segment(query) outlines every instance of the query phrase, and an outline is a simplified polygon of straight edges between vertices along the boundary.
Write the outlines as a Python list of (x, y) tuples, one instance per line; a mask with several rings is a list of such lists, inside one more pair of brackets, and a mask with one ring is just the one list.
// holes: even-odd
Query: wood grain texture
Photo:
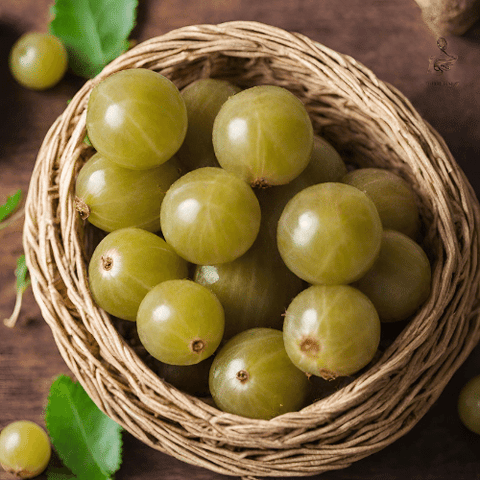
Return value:
[[(134, 31), (134, 37), (140, 41), (188, 24), (215, 23), (232, 20), (255, 20), (302, 33), (342, 53), (348, 54), (374, 71), (379, 78), (392, 84), (404, 93), (426, 120), (434, 126), (444, 138), (479, 195), (480, 191), (480, 90), (477, 85), (480, 74), (480, 29), (477, 24), (463, 37), (447, 37), (447, 52), (459, 57), (449, 70), (440, 72), (429, 69), (432, 61), (442, 57), (436, 38), (423, 21), (420, 8), (413, 0), (321, 0), (261, 2), (257, 0), (164, 1), (139, 0), (139, 23)], [(48, 129), (84, 81), (69, 74), (56, 88), (46, 92), (34, 92), (23, 89), (11, 79), (7, 66), (8, 51), (21, 33), (30, 30), (47, 30), (49, 0), (2, 0), (0, 7), (0, 202), (18, 188), (26, 191), (39, 147)], [(480, 373), (480, 347), (477, 347), (454, 377), (435, 405), (410, 433), (382, 451), (345, 469), (313, 477), (328, 480), (480, 479), (480, 436), (470, 433), (459, 423), (456, 413), (456, 398), (463, 383), (472, 376)], [(30, 419), (43, 425), (43, 409), (52, 379), (68, 370), (57, 350), (50, 330), (42, 319), (32, 294), (28, 289), (18, 324), (12, 331), (0, 324), (0, 428), (16, 419)], [(116, 480), (175, 479), (216, 480), (231, 478), (189, 465), (147, 447), (128, 434), (124, 434), (124, 462), (116, 476)], [(16, 259), (22, 251), (21, 241), (22, 219), (0, 232), (0, 320), (10, 315), (15, 301), (14, 272)], [(0, 480), (12, 478), (1, 471)]]

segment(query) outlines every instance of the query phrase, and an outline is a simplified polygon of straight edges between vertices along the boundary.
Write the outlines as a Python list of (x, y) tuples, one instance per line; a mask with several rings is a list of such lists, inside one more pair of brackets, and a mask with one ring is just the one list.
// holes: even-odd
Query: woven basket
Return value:
[[(404, 96), (349, 56), (339, 54), (301, 35), (253, 22), (231, 22), (218, 25), (200, 25), (181, 28), (140, 44), (113, 61), (93, 80), (87, 81), (49, 131), (38, 154), (27, 199), (24, 244), (28, 268), (31, 272), (34, 294), (64, 360), (99, 408), (141, 441), (186, 462), (224, 474), (249, 478), (273, 476), (305, 476), (343, 467), (380, 450), (408, 432), (428, 410), (480, 338), (480, 325), (478, 313), (479, 265), (479, 206), (472, 188), (440, 137), (419, 115)], [(409, 182), (417, 196), (424, 228), (422, 243), (432, 262), (433, 285), (429, 300), (379, 356), (376, 362), (347, 386), (301, 410), (266, 421), (253, 420), (221, 412), (208, 403), (179, 391), (160, 379), (140, 357), (134, 345), (121, 335), (111, 318), (94, 304), (87, 286), (86, 266), (92, 249), (94, 229), (82, 222), (74, 207), (74, 185), (76, 173), (93, 151), (84, 144), (86, 105), (90, 91), (100, 81), (117, 70), (141, 67), (153, 69), (170, 78), (180, 89), (199, 77), (225, 78), (244, 88), (256, 84), (277, 84), (292, 90), (306, 105), (316, 132), (331, 142), (349, 163), (359, 166), (381, 166), (395, 171)]]

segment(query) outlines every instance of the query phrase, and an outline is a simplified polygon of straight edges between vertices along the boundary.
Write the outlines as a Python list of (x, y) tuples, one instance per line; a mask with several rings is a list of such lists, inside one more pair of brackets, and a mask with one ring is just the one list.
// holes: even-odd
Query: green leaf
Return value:
[(11, 215), (18, 205), (20, 201), (22, 192), (19, 188), (16, 193), (12, 195), (7, 197), (7, 200), (5, 204), (0, 205), (0, 222), (7, 218), (7, 217)]
[(82, 77), (91, 78), (98, 74), (108, 63), (127, 50), (129, 45), (128, 38), (135, 24), (138, 0), (57, 0), (51, 9), (53, 19), (50, 23), (50, 32), (60, 38), (69, 52), (69, 64), (74, 73)]
[(24, 253), (17, 260), (17, 266), (15, 272), (17, 278), (16, 282), (16, 286), (17, 292), (23, 293), (30, 284), (31, 283), (27, 268)]
[(119, 469), (122, 458), (122, 442), (121, 435), (122, 427), (103, 413), (90, 398), (80, 384), (72, 381), (68, 376), (60, 375), (51, 385), (47, 406), (45, 412), (45, 421), (53, 445), (63, 464), (81, 480), (108, 480)]

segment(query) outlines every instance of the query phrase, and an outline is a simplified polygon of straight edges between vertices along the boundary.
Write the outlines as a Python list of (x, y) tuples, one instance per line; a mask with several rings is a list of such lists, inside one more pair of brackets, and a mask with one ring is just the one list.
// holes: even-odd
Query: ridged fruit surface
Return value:
[(309, 390), (309, 384), (307, 376), (293, 365), (286, 353), (281, 331), (267, 328), (254, 328), (243, 332), (230, 339), (221, 349), (215, 357), (210, 372), (209, 384), (211, 393), (217, 406), (224, 411), (251, 418), (262, 419), (269, 419), (288, 412), (298, 410), (304, 406)]
[(148, 291), (159, 283), (171, 279), (186, 278), (188, 274), (188, 263), (177, 254), (162, 238), (155, 234), (138, 228), (124, 228), (110, 233), (96, 246), (89, 264), (89, 281), (90, 289), (94, 299), (99, 306), (112, 315), (125, 320), (135, 321), (139, 305)]
[(139, 338), (145, 348), (153, 357), (162, 362), (172, 365), (191, 365), (196, 364), (209, 357), (214, 353), (223, 338), (224, 328), (224, 313), (222, 305), (213, 293), (205, 287), (187, 279), (166, 280), (154, 287), (146, 294), (139, 307), (136, 322)]
[(220, 109), (213, 126), (213, 143), (216, 156), (220, 165), (253, 186), (264, 186), (285, 184), (300, 174), (308, 164), (313, 146), (313, 127), (305, 107), (297, 97), (284, 88), (272, 85), (262, 85), (249, 88), (229, 98)]
[(286, 351), (294, 364), (304, 372), (328, 379), (354, 374), (367, 365), (373, 358), (377, 351), (380, 339), (381, 324), (374, 306), (367, 296), (350, 285), (314, 285), (299, 293), (289, 306), (286, 312), (283, 333)]
[(375, 306), (382, 321), (389, 322), (406, 320), (417, 311), (420, 306), (427, 300), (431, 287), (431, 268), (429, 260), (424, 250), (413, 240), (408, 236), (395, 230), (386, 230), (383, 234), (379, 256), (372, 267), (361, 279), (356, 282), (355, 286), (368, 296)]
[(113, 73), (98, 84), (91, 91), (87, 106), (86, 126), (89, 139), (97, 151), (107, 158), (127, 168), (136, 169), (153, 168), (169, 160), (179, 149), (185, 137), (188, 122), (185, 103), (177, 87), (167, 78), (153, 70), (142, 68), (132, 68)]
[(161, 227), (165, 240), (184, 258), (194, 264), (207, 265), (232, 261), (244, 254), (253, 244), (259, 232), (261, 215), (259, 203), (251, 187), (234, 175), (220, 168), (212, 167), (202, 167), (185, 174), (170, 187), (162, 203), (160, 217)]
[(376, 207), (366, 194), (353, 186), (336, 182), (327, 182), (308, 187), (297, 194), (287, 203), (278, 222), (277, 235), (278, 250), (287, 267), (299, 277), (312, 284), (348, 284), (362, 277), (373, 264), (379, 253), (383, 229)]
[(420, 226), (419, 212), (414, 193), (408, 183), (402, 178), (396, 174), (386, 169), (376, 168), (359, 168), (348, 173), (343, 177), (342, 182), (347, 183), (358, 188), (367, 194), (371, 198), (378, 210), (384, 229), (390, 229), (399, 231), (415, 239), (418, 233)]
[(135, 227), (157, 233), (160, 229), (160, 207), (166, 192), (173, 182), (180, 178), (180, 168), (175, 157), (155, 168), (143, 170), (132, 170), (121, 166), (96, 153), (86, 163), (79, 172), (76, 181), (76, 207), (82, 218), (86, 219), (92, 224), (106, 232), (111, 232), (120, 228)]
[(276, 245), (277, 226), (282, 212), (288, 201), (305, 188), (319, 183), (332, 182), (338, 182), (347, 172), (346, 165), (341, 157), (331, 144), (321, 137), (314, 135), (314, 145), (310, 160), (306, 168), (294, 179), (286, 184), (264, 189), (257, 189), (256, 194), (261, 206), (262, 212), (262, 228), (266, 233), (272, 245)]
[(210, 78), (203, 78), (195, 81), (184, 88), (181, 93), (187, 107), (188, 125), (186, 136), (182, 145), (178, 152), (178, 156), (186, 170), (209, 166), (219, 167), (214, 150), (212, 139), (213, 126), (215, 118), (224, 102), (233, 95), (239, 92), (240, 88), (225, 80)]
[(223, 305), (225, 312), (225, 333), (224, 338), (228, 339), (244, 330), (255, 327), (268, 327), (281, 329), (283, 325), (283, 315), (290, 302), (300, 291), (303, 287), (303, 281), (290, 271), (272, 248), (266, 248), (262, 242), (257, 241), (246, 253), (234, 261), (215, 265), (197, 265), (194, 275), (194, 280), (210, 289), (214, 293)]

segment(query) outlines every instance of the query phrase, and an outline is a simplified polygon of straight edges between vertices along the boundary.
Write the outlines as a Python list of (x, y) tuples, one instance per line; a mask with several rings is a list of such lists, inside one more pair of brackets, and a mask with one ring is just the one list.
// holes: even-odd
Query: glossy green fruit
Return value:
[(262, 225), (261, 229), (265, 231), (272, 245), (276, 245), (277, 229), (278, 222), (282, 212), (289, 200), (302, 190), (308, 187), (319, 183), (330, 182), (338, 182), (347, 172), (347, 168), (341, 157), (331, 144), (319, 136), (314, 136), (314, 146), (310, 161), (305, 169), (300, 175), (288, 183), (284, 185), (275, 186), (267, 189), (256, 189), (256, 195), (259, 200), (262, 212)]
[(468, 429), (477, 434), (480, 434), (480, 375), (477, 375), (469, 380), (461, 389), (457, 402), (458, 415), (461, 421)]
[(224, 339), (228, 339), (240, 332), (255, 327), (268, 327), (281, 329), (283, 324), (283, 315), (290, 302), (300, 291), (303, 287), (303, 281), (290, 271), (272, 248), (265, 248), (264, 244), (257, 241), (246, 253), (234, 261), (215, 265), (197, 265), (194, 275), (194, 280), (210, 289), (217, 297), (223, 305), (225, 312), (225, 332)]
[(9, 62), (10, 71), (17, 82), (26, 87), (35, 90), (44, 90), (55, 86), (64, 76), (68, 67), (68, 57), (67, 52), (62, 42), (55, 36), (48, 33), (30, 32), (21, 36), (14, 45), (10, 51)]
[(253, 186), (265, 186), (285, 184), (297, 177), (305, 168), (309, 162), (313, 146), (313, 127), (305, 107), (297, 97), (283, 87), (268, 85), (250, 87), (231, 97), (224, 103), (215, 119), (212, 138), (216, 157), (221, 166)]
[(415, 238), (420, 228), (420, 221), (418, 209), (415, 196), (409, 184), (402, 178), (396, 174), (388, 170), (379, 168), (361, 168), (350, 172), (343, 177), (342, 182), (349, 184), (363, 191), (371, 198), (378, 210), (382, 223), (384, 229), (390, 229), (399, 231), (407, 235), (412, 238)]
[(179, 159), (188, 171), (198, 168), (208, 166), (219, 167), (215, 155), (212, 140), (212, 135), (214, 120), (221, 107), (228, 98), (242, 89), (225, 80), (210, 78), (203, 78), (193, 82), (183, 89), (181, 93), (187, 107), (188, 127), (185, 139), (178, 153)]
[(160, 229), (160, 207), (166, 192), (173, 182), (180, 178), (180, 168), (175, 157), (155, 168), (143, 170), (134, 170), (125, 168), (96, 153), (86, 163), (79, 172), (76, 181), (76, 207), (83, 219), (87, 219), (90, 223), (107, 232), (111, 232), (120, 228), (135, 227), (157, 233)]
[(277, 239), (278, 250), (287, 267), (299, 277), (312, 284), (348, 284), (362, 277), (373, 264), (379, 253), (382, 235), (382, 224), (375, 206), (368, 196), (356, 188), (342, 183), (327, 182), (308, 187), (297, 194), (287, 203), (278, 222)]
[(112, 315), (125, 320), (135, 321), (139, 305), (148, 291), (159, 283), (166, 280), (186, 278), (188, 274), (188, 264), (161, 238), (153, 233), (137, 228), (125, 228), (109, 233), (96, 247), (89, 263), (89, 281), (90, 289), (94, 299), (99, 306)]
[(373, 358), (379, 347), (381, 324), (373, 303), (360, 291), (348, 285), (314, 285), (301, 292), (291, 303), (286, 312), (283, 333), (286, 351), (292, 362), (304, 372), (328, 379), (354, 374), (367, 365)]
[(301, 173), (299, 177), (304, 177), (314, 184), (328, 182), (336, 182), (341, 180), (347, 173), (347, 168), (342, 158), (336, 149), (332, 145), (332, 144), (322, 137), (315, 134), (313, 148), (310, 160), (305, 170)]
[(142, 68), (137, 68), (119, 71), (106, 78), (92, 89), (87, 106), (86, 126), (89, 140), (99, 153), (122, 166), (133, 169), (146, 169), (158, 166), (170, 159), (182, 145), (187, 129), (187, 113), (185, 103), (178, 89), (169, 79), (154, 71)]
[(209, 382), (211, 394), (218, 408), (227, 412), (246, 417), (266, 420), (291, 411), (296, 411), (304, 406), (309, 390), (309, 384), (307, 376), (293, 365), (284, 349), (282, 331), (266, 328), (254, 328), (243, 332), (230, 339), (220, 350), (215, 357), (210, 372)]
[(200, 362), (213, 354), (221, 342), (224, 331), (224, 313), (222, 305), (213, 293), (205, 287), (187, 279), (181, 280), (170, 280), (162, 282), (148, 292), (139, 307), (137, 317), (137, 329), (140, 340), (144, 347), (153, 357), (162, 362), (173, 365), (192, 365)]
[(19, 478), (27, 479), (35, 477), (41, 474), (46, 468), (49, 462), (51, 455), (51, 447), (49, 438), (47, 434), (40, 426), (33, 422), (25, 420), (21, 420), (8, 424), (0, 433), (0, 463), (4, 469)]
[(261, 215), (259, 203), (251, 188), (236, 176), (220, 168), (210, 167), (203, 167), (185, 174), (170, 187), (162, 203), (160, 215), (161, 227), (165, 240), (176, 250), (178, 254), (190, 262), (195, 264), (208, 265), (232, 261), (244, 254), (253, 244), (259, 231)]
[(391, 322), (405, 320), (415, 313), (428, 297), (431, 289), (431, 268), (428, 257), (422, 248), (413, 240), (405, 234), (392, 230), (386, 230), (383, 234), (379, 256), (372, 267), (361, 279), (356, 282), (355, 286), (368, 296), (375, 306), (382, 321)]

